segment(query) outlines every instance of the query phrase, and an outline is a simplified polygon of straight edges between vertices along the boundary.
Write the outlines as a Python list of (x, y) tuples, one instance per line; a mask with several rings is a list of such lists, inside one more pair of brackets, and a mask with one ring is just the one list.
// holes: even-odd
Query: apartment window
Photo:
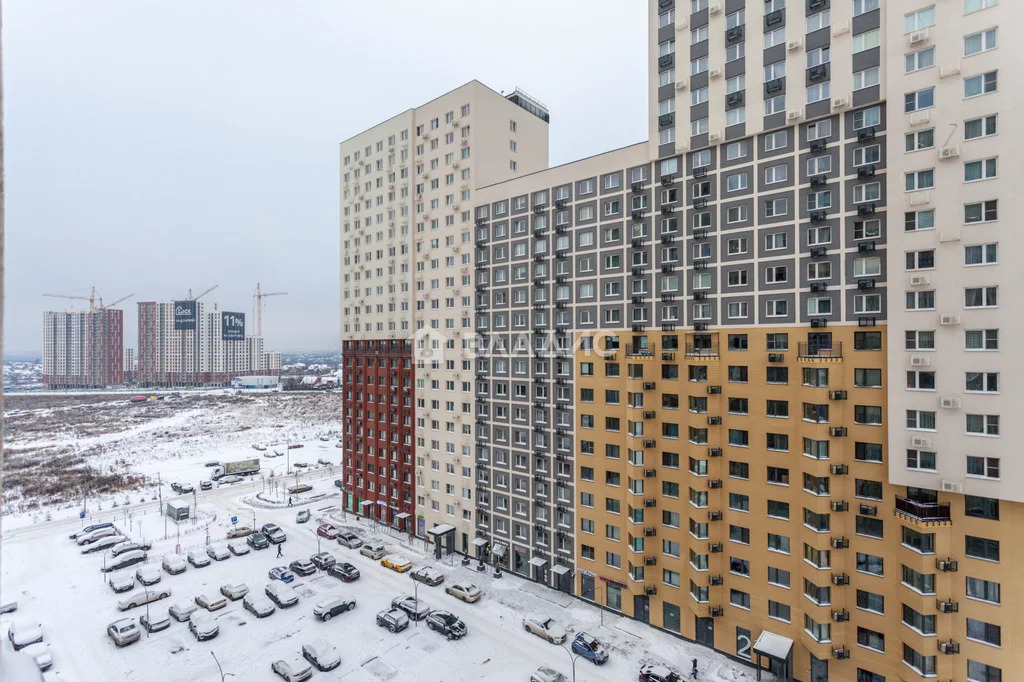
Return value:
[(870, 220), (859, 220), (854, 222), (854, 240), (876, 239), (881, 236), (880, 220), (876, 219)]
[(1001, 669), (994, 666), (971, 660), (967, 660), (967, 678), (968, 682), (1002, 682), (1003, 678)]
[(997, 132), (997, 116), (995, 114), (975, 119), (966, 120), (964, 124), (964, 136), (965, 140), (970, 140), (995, 135)]
[(830, 25), (830, 14), (829, 9), (809, 16), (806, 18), (807, 24), (806, 32), (809, 33), (826, 28)]
[(764, 151), (768, 152), (783, 148), (788, 144), (788, 131), (782, 130), (765, 135), (764, 140)]
[(974, 287), (965, 289), (964, 304), (965, 309), (975, 308), (996, 307), (998, 304), (998, 287)]
[(709, 127), (709, 123), (707, 118), (691, 120), (691, 135), (695, 136), (708, 133)]
[(964, 14), (969, 14), (984, 9), (995, 6), (998, 2), (998, 0), (964, 0)]
[(854, 113), (853, 118), (853, 124), (854, 130), (859, 130), (865, 128), (879, 125), (881, 121), (880, 107), (872, 107)]
[(726, 63), (731, 62), (745, 58), (745, 42), (740, 42), (727, 46), (726, 51)]
[(819, 65), (828, 64), (830, 60), (830, 49), (826, 46), (808, 51), (806, 57), (807, 68), (812, 68)]
[(965, 57), (994, 49), (997, 47), (997, 29), (993, 28), (985, 31), (969, 35), (964, 37), (964, 55)]
[(780, 45), (785, 44), (786, 37), (785, 36), (785, 27), (781, 27), (776, 29), (768, 31), (764, 33), (764, 49), (767, 49), (776, 45)]
[(913, 330), (905, 332), (905, 350), (935, 350), (935, 344), (934, 331), (924, 331)]
[(779, 198), (765, 201), (765, 211), (766, 217), (774, 217), (788, 215), (788, 200), (785, 198)]
[(920, 51), (905, 55), (905, 72), (910, 73), (922, 70), (934, 66), (935, 55), (934, 46)]
[(934, 106), (934, 88), (932, 87), (905, 94), (904, 112), (908, 113), (928, 108)]
[(965, 414), (966, 422), (966, 433), (973, 435), (995, 436), (999, 435), (999, 415)]
[(709, 61), (707, 56), (703, 56), (691, 61), (691, 75), (695, 75), (709, 71), (708, 70), (708, 65)]
[(788, 167), (784, 164), (772, 166), (765, 169), (765, 184), (772, 184), (784, 182), (788, 179)]
[(659, 44), (659, 57), (663, 57), (668, 56), (674, 54), (675, 50), (675, 44), (674, 40), (670, 39)]
[(738, 191), (747, 189), (748, 185), (748, 174), (745, 172), (729, 175), (726, 179), (726, 188), (728, 192)]
[(693, 45), (708, 40), (708, 28), (707, 24), (702, 26), (698, 27), (691, 30), (691, 45)]
[(874, 182), (854, 186), (854, 195), (853, 199), (854, 203), (862, 203), (880, 200), (881, 196), (880, 183)]
[(909, 133), (905, 135), (905, 151), (911, 152), (934, 147), (934, 129), (930, 129)]
[(986, 329), (984, 330), (965, 330), (965, 350), (974, 351), (985, 351), (998, 350), (999, 346), (998, 339), (998, 329)]
[(805, 631), (815, 640), (819, 642), (826, 642), (830, 641), (830, 624), (827, 623), (823, 624), (817, 622), (809, 615), (805, 614)]
[(935, 390), (935, 373), (923, 371), (910, 371), (906, 372), (907, 390), (927, 390), (931, 391)]
[(667, 11), (659, 14), (659, 27), (663, 27), (668, 26), (674, 23), (674, 8)]
[(970, 77), (964, 79), (964, 97), (969, 98), (976, 97), (996, 91), (998, 82), (996, 70), (976, 76)]
[(935, 431), (935, 411), (929, 411), (908, 409), (906, 412), (906, 428), (912, 430), (922, 430)]
[(785, 109), (785, 95), (779, 95), (764, 100), (764, 116), (769, 116), (778, 113), (782, 113)]
[(776, 534), (769, 533), (767, 537), (767, 546), (769, 550), (786, 554), (790, 554), (790, 540), (788, 537)]
[(965, 555), (969, 557), (994, 562), (999, 562), (1000, 558), (1000, 544), (998, 540), (993, 540), (969, 535), (965, 537)]
[(905, 297), (905, 306), (907, 310), (935, 310), (935, 292), (930, 290), (928, 291), (906, 292)]
[(997, 244), (983, 244), (979, 245), (971, 245), (965, 247), (965, 258), (964, 262), (965, 266), (971, 266), (992, 264), (997, 263)]
[(853, 15), (858, 16), (878, 9), (880, 4), (880, 0), (853, 0)]
[(827, 81), (822, 83), (817, 83), (806, 88), (806, 103), (811, 104), (820, 101), (827, 100), (830, 96), (830, 82)]
[(904, 227), (905, 231), (912, 231), (934, 229), (935, 225), (934, 213), (934, 209), (925, 210), (905, 213), (905, 218)]
[(964, 163), (964, 182), (972, 182), (990, 179), (997, 177), (997, 158), (991, 158)]
[(880, 80), (879, 67), (873, 67), (860, 71), (854, 72), (853, 77), (853, 90), (860, 90), (879, 85)]
[(884, 576), (884, 561), (882, 557), (857, 552), (856, 557), (856, 571), (866, 573), (878, 576)]
[(905, 15), (905, 33), (907, 34), (927, 28), (934, 25), (934, 7), (929, 7)]
[(997, 604), (1001, 603), (1000, 584), (978, 578), (966, 577), (966, 595), (968, 598), (987, 602)]
[(831, 189), (822, 191), (809, 193), (807, 196), (807, 211), (813, 211), (824, 210), (832, 207), (832, 198)]
[(934, 254), (934, 250), (913, 251), (905, 253), (906, 261), (906, 270), (930, 269), (935, 267)]
[(664, 71), (659, 72), (659, 86), (662, 87), (673, 84), (675, 81), (675, 71), (673, 67)]

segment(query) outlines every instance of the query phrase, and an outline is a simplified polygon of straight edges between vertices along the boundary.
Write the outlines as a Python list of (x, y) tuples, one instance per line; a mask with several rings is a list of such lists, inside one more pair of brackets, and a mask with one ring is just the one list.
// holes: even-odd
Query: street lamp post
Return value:
[(317, 533), (315, 529), (309, 528), (310, 532), (314, 533), (317, 539), (318, 549), (318, 554), (321, 553), (321, 536)]
[(576, 661), (581, 657), (578, 655), (573, 653), (570, 647), (563, 643), (560, 646), (567, 651), (571, 661), (572, 669), (572, 678), (573, 682), (576, 682), (575, 671), (575, 667)]
[[(147, 625), (149, 624), (151, 623), (150, 618), (150, 602), (149, 597), (148, 586), (143, 583), (143, 587), (145, 592), (146, 598), (146, 617)], [(147, 626), (147, 639), (150, 634), (150, 628)]]
[[(415, 604), (414, 609), (418, 614), (418, 587), (419, 581), (414, 579), (414, 596)], [(418, 619), (414, 618), (414, 626), (418, 628)]]
[(219, 672), (221, 677), (221, 682), (225, 681), (226, 677), (235, 676), (233, 673), (225, 673), (222, 668), (214, 652), (211, 651), (211, 655), (213, 656), (218, 667)]

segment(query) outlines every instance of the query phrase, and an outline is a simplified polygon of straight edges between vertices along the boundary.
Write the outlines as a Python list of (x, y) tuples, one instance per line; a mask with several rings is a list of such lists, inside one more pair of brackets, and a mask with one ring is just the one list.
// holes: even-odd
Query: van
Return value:
[(107, 566), (101, 569), (104, 572), (110, 572), (129, 567), (136, 564), (141, 563), (147, 560), (148, 556), (145, 551), (139, 550), (132, 550), (118, 557), (116, 562), (107, 564)]
[(375, 560), (382, 559), (386, 554), (386, 549), (383, 543), (377, 542), (366, 542), (360, 549), (361, 554)]

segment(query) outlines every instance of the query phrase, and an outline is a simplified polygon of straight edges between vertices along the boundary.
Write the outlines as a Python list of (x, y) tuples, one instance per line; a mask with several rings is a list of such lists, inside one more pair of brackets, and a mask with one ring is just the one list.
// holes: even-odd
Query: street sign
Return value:
[(237, 516), (232, 516), (231, 519), (231, 523), (233, 524), (237, 524)]
[(81, 511), (80, 514), (80, 519), (84, 519), (86, 517), (86, 513), (85, 511)]

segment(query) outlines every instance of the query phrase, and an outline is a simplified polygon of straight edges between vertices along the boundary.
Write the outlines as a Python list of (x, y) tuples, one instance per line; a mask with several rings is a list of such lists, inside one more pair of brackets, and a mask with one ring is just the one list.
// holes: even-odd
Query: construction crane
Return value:
[(215, 284), (196, 296), (193, 297), (191, 288), (189, 289), (188, 294), (187, 300), (197, 300), (201, 298), (215, 289), (219, 287), (219, 285)]
[(99, 307), (102, 309), (107, 308), (112, 308), (123, 301), (135, 295), (136, 294), (132, 293), (122, 297), (112, 303), (105, 305), (101, 304)]
[(262, 318), (263, 298), (271, 296), (287, 295), (287, 292), (264, 292), (261, 290), (261, 286), (258, 282), (254, 297), (256, 305), (256, 336), (262, 336)]
[(96, 302), (98, 299), (101, 307), (103, 307), (102, 300), (97, 294), (95, 287), (92, 287), (90, 296), (50, 294), (52, 293), (42, 294), (46, 297), (62, 298), (66, 299), (87, 300), (90, 304), (90, 312), (94, 312), (96, 309)]

